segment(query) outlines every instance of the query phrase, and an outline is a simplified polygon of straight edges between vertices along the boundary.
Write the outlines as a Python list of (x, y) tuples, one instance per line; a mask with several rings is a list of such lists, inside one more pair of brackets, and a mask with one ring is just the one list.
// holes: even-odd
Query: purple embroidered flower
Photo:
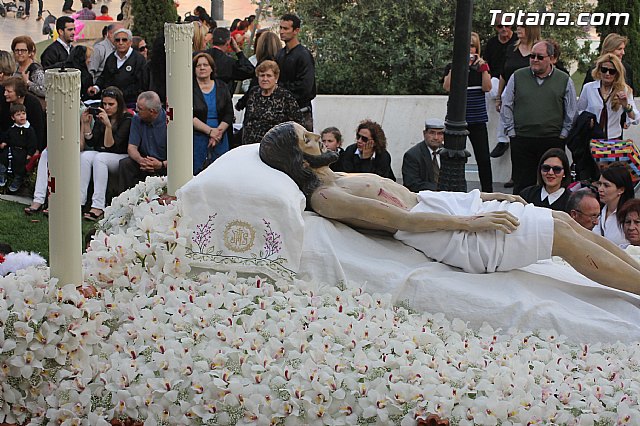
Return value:
[(194, 244), (198, 246), (200, 252), (204, 252), (204, 250), (207, 246), (211, 240), (212, 234), (215, 228), (214, 227), (213, 221), (217, 215), (217, 213), (213, 213), (215, 214), (209, 215), (207, 222), (203, 224), (198, 224), (194, 232), (192, 240)]
[(264, 257), (267, 258), (274, 254), (281, 252), (282, 246), (281, 235), (275, 232), (271, 228), (271, 223), (265, 219), (262, 220), (266, 227), (264, 235), (265, 243), (263, 250), (264, 252)]

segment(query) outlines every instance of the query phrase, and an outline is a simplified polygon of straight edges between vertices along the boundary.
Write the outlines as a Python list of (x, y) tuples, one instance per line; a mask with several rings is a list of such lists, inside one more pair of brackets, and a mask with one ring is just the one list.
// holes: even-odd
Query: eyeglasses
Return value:
[(532, 53), (528, 55), (530, 60), (534, 60), (536, 59), (540, 61), (545, 59), (546, 58), (550, 56), (545, 56), (538, 54), (537, 54)]
[(117, 43), (123, 43), (129, 41), (129, 39), (127, 38), (117, 38), (113, 40)]
[(560, 174), (564, 169), (563, 167), (559, 166), (551, 166), (547, 164), (543, 164), (542, 166), (541, 164), (540, 170), (544, 173), (548, 173), (552, 170), (554, 174)]
[(602, 74), (606, 74), (607, 73), (611, 75), (615, 75), (617, 74), (617, 70), (614, 68), (610, 68), (602, 66), (600, 66), (599, 69)]
[(589, 218), (592, 222), (598, 221), (601, 216), (601, 213), (589, 215), (585, 213), (578, 209), (573, 209), (580, 214)]
[(358, 133), (356, 136), (356, 141), (359, 140), (361, 140), (366, 143), (370, 141), (372, 139), (370, 138), (365, 136)]
[(147, 46), (146, 45), (144, 46), (140, 46), (139, 45), (138, 50), (142, 52), (143, 51), (147, 50)]
[(102, 97), (110, 97), (115, 98), (116, 96), (116, 92), (113, 90), (104, 90), (102, 93)]
[(25, 54), (29, 52), (29, 50), (27, 49), (14, 49), (13, 52), (17, 54)]

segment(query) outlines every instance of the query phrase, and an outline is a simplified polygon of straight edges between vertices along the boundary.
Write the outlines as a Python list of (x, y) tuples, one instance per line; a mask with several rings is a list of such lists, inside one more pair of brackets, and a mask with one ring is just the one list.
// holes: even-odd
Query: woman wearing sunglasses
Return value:
[(598, 59), (592, 74), (595, 80), (584, 85), (577, 106), (577, 116), (586, 111), (593, 113), (597, 118), (598, 124), (602, 129), (606, 139), (612, 140), (621, 138), (623, 129), (621, 123), (622, 114), (626, 113), (625, 125), (637, 124), (640, 114), (634, 102), (632, 89), (625, 82), (625, 72), (621, 60), (614, 54), (605, 54)]
[(368, 119), (361, 122), (358, 127), (356, 133), (356, 142), (345, 149), (343, 159), (343, 171), (349, 173), (373, 173), (378, 175), (395, 181), (396, 179), (391, 166), (391, 157), (386, 148), (387, 142), (385, 134), (381, 126), (377, 123)]
[[(602, 42), (600, 55), (602, 56), (606, 54), (612, 54), (618, 57), (622, 63), (625, 70), (625, 81), (635, 92), (635, 88), (633, 85), (633, 71), (631, 67), (627, 65), (623, 59), (628, 42), (628, 37), (615, 33), (609, 33)], [(592, 66), (587, 72), (583, 82), (583, 86), (590, 82), (595, 81), (592, 72), (597, 66)]]
[(609, 167), (603, 170), (599, 180), (594, 183), (598, 190), (600, 202), (604, 204), (598, 224), (591, 230), (618, 245), (627, 245), (628, 243), (623, 233), (621, 224), (625, 218), (618, 216), (618, 211), (622, 211), (621, 207), (629, 200), (634, 198), (634, 190), (630, 172), (627, 166), (623, 163), (611, 163)]
[(539, 207), (544, 207), (560, 211), (566, 211), (567, 201), (571, 193), (566, 189), (571, 182), (570, 165), (564, 150), (556, 148), (551, 148), (544, 153), (539, 162), (537, 184), (523, 189), (519, 195), (527, 202)]
[(122, 91), (116, 87), (111, 86), (102, 91), (102, 106), (98, 108), (86, 108), (81, 115), (81, 130), (80, 137), (81, 159), (81, 205), (86, 203), (89, 183), (93, 176), (93, 192), (91, 208), (83, 217), (88, 220), (96, 221), (102, 218), (106, 202), (106, 195), (109, 173), (117, 173), (120, 160), (127, 157), (127, 149), (132, 115), (127, 110)]

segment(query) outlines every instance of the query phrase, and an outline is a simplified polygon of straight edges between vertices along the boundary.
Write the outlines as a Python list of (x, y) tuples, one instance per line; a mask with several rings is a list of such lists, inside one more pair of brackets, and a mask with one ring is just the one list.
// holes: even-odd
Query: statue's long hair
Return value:
[(286, 122), (275, 126), (267, 132), (260, 143), (259, 154), (262, 161), (269, 166), (286, 174), (296, 183), (307, 199), (307, 206), (309, 206), (309, 198), (317, 188), (321, 185), (321, 181), (317, 176), (305, 163), (302, 150), (298, 147), (298, 140), (293, 122)]

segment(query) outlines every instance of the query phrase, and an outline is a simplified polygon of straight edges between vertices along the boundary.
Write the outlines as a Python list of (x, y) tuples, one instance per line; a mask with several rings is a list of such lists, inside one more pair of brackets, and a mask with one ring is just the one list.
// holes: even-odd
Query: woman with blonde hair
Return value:
[(623, 114), (626, 112), (625, 125), (638, 124), (640, 114), (634, 102), (632, 89), (625, 81), (625, 72), (624, 67), (618, 56), (609, 53), (603, 55), (596, 61), (596, 65), (591, 74), (594, 80), (584, 85), (577, 105), (577, 116), (586, 111), (593, 113), (597, 118), (598, 124), (602, 129), (606, 139), (621, 139), (623, 130), (621, 123)]
[[(618, 57), (622, 63), (625, 73), (625, 82), (635, 93), (635, 89), (633, 85), (633, 71), (631, 67), (626, 64), (623, 60), (625, 53), (625, 49), (628, 44), (628, 38), (616, 33), (609, 33), (602, 42), (601, 51), (601, 56), (608, 54), (612, 54)], [(590, 82), (594, 82), (593, 70), (597, 68), (597, 66), (592, 66), (587, 72), (584, 79), (583, 86)]]
[(195, 21), (191, 23), (194, 27), (194, 31), (192, 39), (192, 48), (194, 53), (203, 51), (207, 49), (207, 37), (209, 32), (208, 28), (199, 21)]

